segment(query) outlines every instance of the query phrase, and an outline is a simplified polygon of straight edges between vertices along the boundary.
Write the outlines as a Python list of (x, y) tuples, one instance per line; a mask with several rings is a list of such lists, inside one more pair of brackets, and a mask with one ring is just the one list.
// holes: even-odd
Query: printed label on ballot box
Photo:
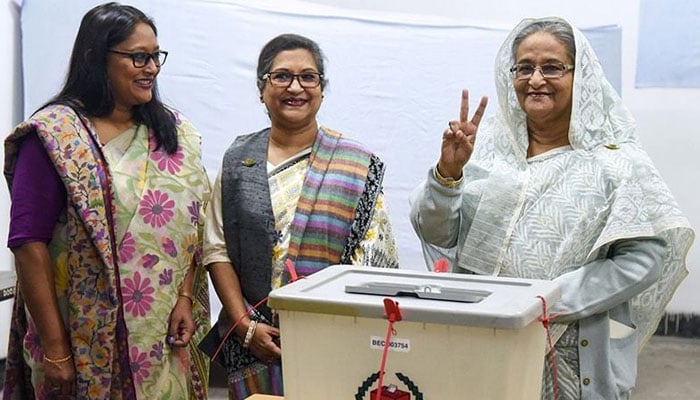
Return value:
[[(410, 339), (395, 338), (391, 338), (389, 345), (389, 350), (399, 352), (409, 353), (411, 349), (410, 344)], [(370, 348), (377, 350), (383, 350), (385, 343), (385, 338), (378, 336), (370, 336)]]

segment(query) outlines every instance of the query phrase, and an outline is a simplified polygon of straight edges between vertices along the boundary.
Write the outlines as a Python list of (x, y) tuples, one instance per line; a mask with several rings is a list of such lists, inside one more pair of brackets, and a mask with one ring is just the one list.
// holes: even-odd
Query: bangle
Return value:
[(440, 185), (450, 188), (454, 188), (458, 186), (462, 181), (464, 177), (463, 173), (462, 176), (458, 179), (451, 178), (446, 178), (441, 175), (438, 170), (437, 165), (436, 165), (433, 170), (434, 170), (434, 176)]
[(246, 334), (242, 345), (244, 348), (248, 348), (253, 337), (258, 323), (256, 320), (251, 320)]
[(71, 354), (61, 358), (53, 359), (48, 357), (44, 354), (43, 356), (43, 360), (49, 363), (58, 366), (60, 369), (60, 364), (68, 361), (73, 358), (73, 355)]
[(186, 291), (180, 291), (178, 294), (179, 297), (184, 297), (190, 300), (191, 304), (194, 304), (195, 301), (194, 298), (192, 294)]

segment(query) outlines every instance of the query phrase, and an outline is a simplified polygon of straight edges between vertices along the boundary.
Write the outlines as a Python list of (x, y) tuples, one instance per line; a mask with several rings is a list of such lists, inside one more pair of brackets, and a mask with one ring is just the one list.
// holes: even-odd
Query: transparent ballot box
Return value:
[[(543, 314), (543, 304), (549, 305), (559, 298), (559, 290), (555, 282), (447, 273), (440, 273), (336, 265), (271, 292), (268, 304), (279, 314), (284, 382), (285, 400), (374, 399), (376, 391), (381, 390), (381, 399), (410, 399), (440, 400), (487, 399), (500, 400), (539, 399), (546, 348), (546, 331), (540, 320)], [(389, 325), (384, 299), (390, 299), (397, 303), (401, 320), (394, 323), (389, 343), (382, 388), (378, 388), (379, 370)]]

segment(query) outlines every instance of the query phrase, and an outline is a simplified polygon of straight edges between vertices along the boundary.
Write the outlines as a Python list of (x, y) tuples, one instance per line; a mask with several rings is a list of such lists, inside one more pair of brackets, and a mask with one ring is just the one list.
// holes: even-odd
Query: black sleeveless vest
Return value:
[[(271, 289), (271, 262), (275, 223), (270, 196), (267, 169), (267, 156), (269, 129), (265, 129), (259, 132), (238, 137), (225, 153), (223, 160), (221, 177), (223, 229), (228, 254), (240, 281), (244, 298), (253, 306), (268, 295)], [(271, 311), (265, 304), (257, 309), (272, 321)]]

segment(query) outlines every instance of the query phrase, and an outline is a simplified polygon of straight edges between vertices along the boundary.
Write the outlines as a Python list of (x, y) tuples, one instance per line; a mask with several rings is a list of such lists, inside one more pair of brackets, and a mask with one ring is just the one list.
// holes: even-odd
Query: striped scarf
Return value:
[(309, 167), (291, 226), (291, 235), (288, 253), (289, 258), (293, 263), (298, 274), (302, 276), (309, 275), (326, 267), (340, 262), (344, 247), (350, 234), (358, 202), (365, 188), (371, 154), (356, 142), (343, 138), (341, 134), (325, 128), (320, 128), (313, 147)]

